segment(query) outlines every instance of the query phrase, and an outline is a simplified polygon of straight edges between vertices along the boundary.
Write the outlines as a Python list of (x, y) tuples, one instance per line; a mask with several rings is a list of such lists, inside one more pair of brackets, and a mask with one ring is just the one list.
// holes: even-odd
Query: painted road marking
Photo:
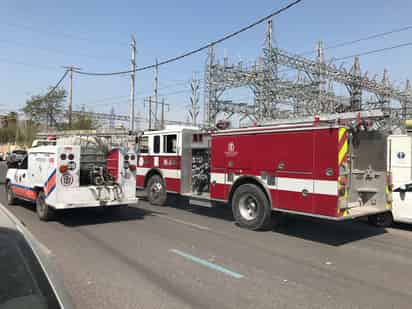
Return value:
[(170, 249), (170, 251), (191, 261), (214, 270), (218, 271), (235, 278), (238, 279), (245, 277), (243, 275), (236, 272), (230, 270), (222, 266), (212, 263), (200, 258), (194, 256), (176, 249)]
[(189, 222), (174, 218), (170, 216), (159, 214), (154, 214), (154, 216), (155, 216), (166, 219), (172, 221), (176, 223), (179, 223), (188, 226), (198, 229), (208, 231), (210, 231), (210, 229), (211, 228), (204, 226)]

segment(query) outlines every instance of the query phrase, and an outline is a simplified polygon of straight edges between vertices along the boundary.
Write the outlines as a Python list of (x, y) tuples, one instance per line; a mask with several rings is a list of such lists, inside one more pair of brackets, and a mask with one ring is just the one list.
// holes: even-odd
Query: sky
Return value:
[[(21, 109), (31, 95), (45, 93), (48, 87), (54, 85), (64, 72), (63, 65), (74, 65), (86, 71), (114, 71), (130, 69), (130, 36), (135, 35), (137, 42), (137, 66), (144, 66), (182, 53), (200, 46), (248, 24), (290, 2), (286, 0), (224, 1), (211, 0), (207, 1), (151, 1), (41, 0), (35, 1), (1, 0), (0, 8), (0, 112)], [(303, 0), (303, 2), (274, 19), (274, 35), (278, 46), (291, 52), (297, 53), (315, 50), (316, 41), (322, 40), (326, 46), (411, 25), (412, 1), (358, 0)], [(127, 114), (130, 91), (130, 76), (94, 77), (75, 75), (73, 85), (73, 103), (75, 108), (82, 107), (97, 112), (109, 112), (113, 107), (118, 114)], [(167, 119), (186, 119), (190, 93), (189, 81), (194, 75), (202, 79), (207, 53), (202, 52), (178, 62), (159, 68), (159, 92), (170, 106)], [(388, 69), (391, 80), (402, 88), (407, 77), (412, 78), (411, 46), (361, 57), (361, 69), (372, 77), (375, 73), (381, 80), (383, 69)], [(221, 59), (225, 52), (232, 61), (253, 61), (260, 55), (264, 40), (265, 25), (260, 25), (216, 47), (216, 54)], [(341, 57), (412, 41), (412, 29), (407, 31), (336, 49), (326, 51), (326, 58)], [(139, 114), (148, 113), (142, 100), (153, 93), (153, 69), (136, 74), (136, 103)], [(251, 100), (251, 94), (245, 93), (239, 100)], [(61, 84), (68, 90), (68, 78)], [(351, 59), (342, 64), (350, 68)]]

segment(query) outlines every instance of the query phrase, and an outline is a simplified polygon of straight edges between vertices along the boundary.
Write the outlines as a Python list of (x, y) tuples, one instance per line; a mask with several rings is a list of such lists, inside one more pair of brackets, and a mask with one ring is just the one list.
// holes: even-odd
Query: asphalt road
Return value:
[[(78, 308), (331, 308), (410, 308), (412, 301), (412, 228), (402, 224), (386, 230), (372, 227), (363, 222), (340, 224), (295, 217), (289, 218), (273, 231), (263, 232), (254, 232), (241, 229), (234, 225), (229, 209), (202, 209), (189, 207), (183, 201), (173, 200), (168, 207), (153, 207), (142, 201), (135, 207), (122, 208), (113, 213), (105, 213), (95, 210), (86, 209), (60, 213), (55, 221), (45, 223), (38, 220), (33, 206), (26, 203), (8, 208), (24, 222), (43, 244), (49, 248), (57, 260), (66, 286)], [(0, 202), (6, 204), (4, 186), (0, 188)], [(5, 166), (1, 163), (0, 170), (1, 183), (4, 178)]]

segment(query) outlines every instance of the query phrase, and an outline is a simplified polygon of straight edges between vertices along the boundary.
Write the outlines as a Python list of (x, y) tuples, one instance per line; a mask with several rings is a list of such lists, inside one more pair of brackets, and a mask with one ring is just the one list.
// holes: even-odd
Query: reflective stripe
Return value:
[[(159, 170), (163, 176), (163, 177), (167, 178), (180, 179), (181, 177), (181, 173), (180, 169), (159, 169)], [(147, 173), (154, 168), (149, 168), (137, 167), (137, 175), (140, 176), (146, 176)]]
[(348, 143), (347, 132), (346, 128), (341, 128), (339, 129), (338, 138), (338, 144), (340, 148), (339, 150), (338, 157), (338, 165), (340, 166), (342, 163), (347, 157), (348, 147)]
[[(296, 178), (280, 177), (275, 177), (276, 185), (265, 185), (270, 189), (288, 191), (297, 192), (301, 192), (306, 189), (309, 193), (337, 196), (338, 192), (338, 182), (335, 180), (331, 181), (327, 180), (307, 179)], [(225, 173), (211, 173), (211, 182), (214, 182), (218, 184), (225, 184)], [(252, 176), (260, 179), (264, 183), (266, 182), (259, 176)], [(238, 175), (235, 179), (239, 177), (242, 177)]]
[(52, 193), (56, 187), (56, 168), (50, 175), (47, 181), (45, 182), (44, 187), (44, 191), (46, 195), (46, 197)]
[(340, 141), (345, 133), (346, 133), (346, 128), (340, 128), (339, 130), (338, 137), (338, 141)]
[(225, 174), (221, 173), (211, 173), (211, 183), (224, 184), (225, 184)]

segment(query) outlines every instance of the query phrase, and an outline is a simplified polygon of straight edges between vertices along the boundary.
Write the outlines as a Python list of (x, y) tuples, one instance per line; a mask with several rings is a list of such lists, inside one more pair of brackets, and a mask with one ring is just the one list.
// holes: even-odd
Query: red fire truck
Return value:
[(374, 224), (382, 226), (389, 224), (391, 219), (391, 206), (390, 179), (386, 171), (385, 145), (386, 133), (374, 127), (373, 117), (382, 117), (381, 113), (369, 113), (367, 123), (359, 112), (356, 117), (344, 114), (340, 116), (345, 123), (318, 118), (312, 122), (280, 123), (262, 126), (206, 132), (194, 127), (184, 127), (170, 126), (164, 130), (144, 132), (139, 138), (139, 152), (137, 172), (137, 187), (145, 189), (150, 203), (157, 205), (165, 204), (168, 193), (174, 193), (188, 198), (191, 204), (202, 206), (211, 207), (225, 203), (232, 207), (233, 215), (239, 226), (255, 230), (267, 228), (275, 221), (271, 218), (273, 213), (284, 212), (340, 221), (361, 217), (368, 217)]

